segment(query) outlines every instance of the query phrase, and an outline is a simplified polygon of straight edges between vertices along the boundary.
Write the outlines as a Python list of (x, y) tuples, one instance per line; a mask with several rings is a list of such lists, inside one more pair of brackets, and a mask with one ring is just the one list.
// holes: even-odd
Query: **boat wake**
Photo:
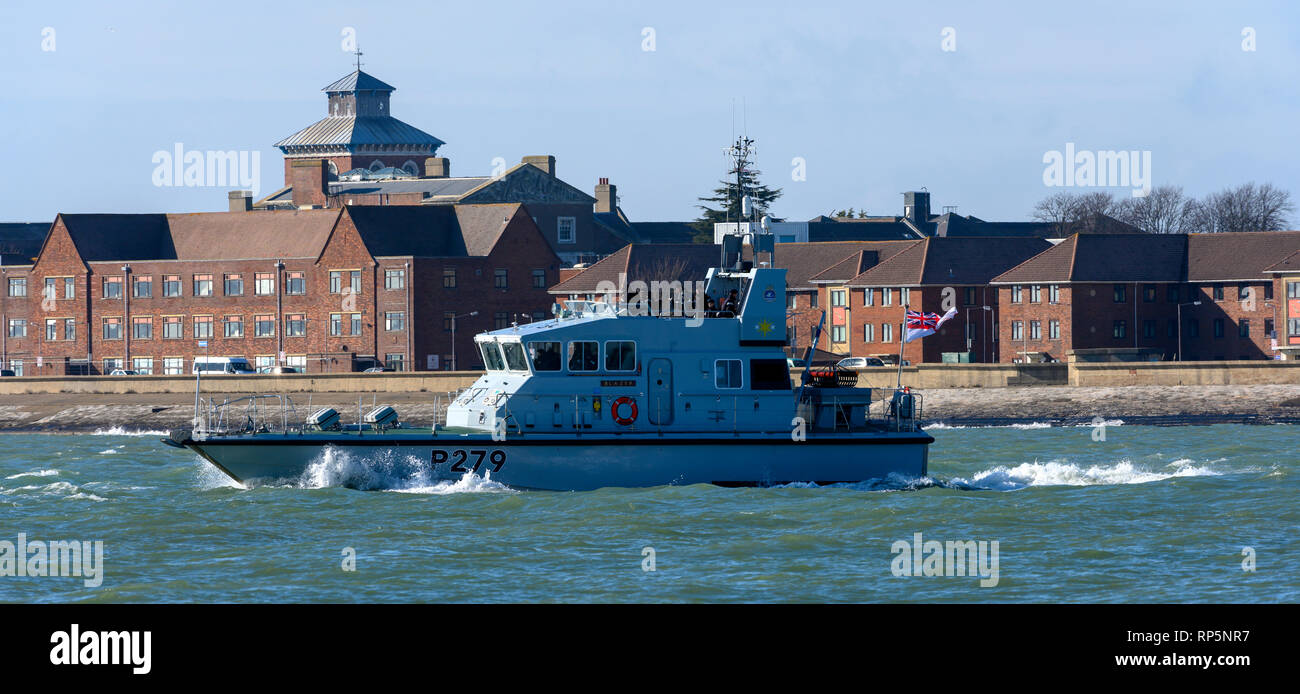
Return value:
[(168, 435), (168, 431), (138, 430), (128, 430), (120, 426), (114, 426), (107, 429), (98, 429), (88, 435), (97, 436), (129, 436), (133, 437), (148, 436), (164, 436)]
[(489, 492), (514, 492), (508, 486), (491, 480), (487, 470), (481, 477), (469, 471), (458, 479), (440, 479), (432, 476), (429, 467), (422, 458), (388, 451), (378, 455), (362, 457), (331, 446), (325, 448), (296, 481), (293, 486), (310, 489), (330, 487), (343, 487), (360, 490), (373, 490), (432, 495)]
[(1032, 487), (1055, 486), (1082, 486), (1140, 484), (1181, 477), (1218, 476), (1224, 474), (1205, 465), (1198, 465), (1187, 458), (1169, 463), (1163, 471), (1141, 469), (1128, 461), (1121, 461), (1111, 465), (1096, 465), (1086, 466), (1065, 462), (1042, 462), (1024, 463), (1013, 466), (998, 466), (976, 473), (970, 479), (955, 477), (947, 483), (958, 488), (1011, 491)]

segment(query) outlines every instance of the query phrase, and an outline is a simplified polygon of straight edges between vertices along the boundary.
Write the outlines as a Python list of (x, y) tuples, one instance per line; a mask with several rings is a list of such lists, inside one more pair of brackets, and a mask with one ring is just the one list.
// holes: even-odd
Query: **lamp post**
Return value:
[[(1277, 307), (1275, 303), (1265, 301), (1263, 305), (1272, 309), (1273, 321), (1272, 319), (1273, 329), (1271, 336), (1266, 330), (1264, 337), (1267, 339), (1271, 338), (1275, 344), (1276, 336), (1277, 322), (1276, 317), (1277, 311)], [(1274, 347), (1273, 351), (1276, 355), (1277, 351)]]
[(1192, 302), (1182, 303), (1177, 306), (1177, 325), (1178, 348), (1177, 353), (1178, 361), (1182, 362), (1182, 347), (1181, 332), (1182, 328), (1181, 315), (1181, 310), (1183, 306), (1196, 306), (1201, 305), (1202, 301), (1194, 301)]
[(455, 338), (457, 320), (462, 317), (470, 317), (479, 315), (477, 311), (472, 311), (467, 313), (458, 315), (453, 315), (451, 320), (452, 344), (452, 358), (451, 371), (457, 371), (456, 350), (456, 336)]

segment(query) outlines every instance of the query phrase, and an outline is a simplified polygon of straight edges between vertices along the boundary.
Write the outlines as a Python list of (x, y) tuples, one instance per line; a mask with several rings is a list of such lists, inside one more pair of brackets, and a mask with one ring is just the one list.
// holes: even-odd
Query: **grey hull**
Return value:
[(488, 436), (405, 437), (397, 434), (362, 436), (351, 435), (265, 434), (182, 442), (239, 482), (251, 483), (300, 480), (313, 467), (329, 463), (330, 458), (344, 457), (354, 464), (387, 466), (399, 476), (419, 476), (432, 480), (456, 480), (472, 472), (514, 488), (548, 490), (588, 490), (606, 487), (636, 487), (705, 483), (733, 486), (765, 485), (798, 482), (857, 482), (897, 475), (912, 478), (926, 475), (929, 435), (917, 432), (814, 438), (795, 442), (789, 436), (766, 438), (709, 435), (651, 436), (534, 437), (494, 441)]

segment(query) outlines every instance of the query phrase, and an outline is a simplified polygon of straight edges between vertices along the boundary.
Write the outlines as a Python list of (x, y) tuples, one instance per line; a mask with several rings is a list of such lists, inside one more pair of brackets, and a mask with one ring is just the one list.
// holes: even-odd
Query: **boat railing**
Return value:
[(292, 397), (279, 394), (257, 394), (233, 398), (226, 398), (219, 402), (213, 397), (199, 400), (194, 422), (194, 434), (198, 436), (213, 436), (252, 433), (286, 433), (301, 428), (301, 420)]

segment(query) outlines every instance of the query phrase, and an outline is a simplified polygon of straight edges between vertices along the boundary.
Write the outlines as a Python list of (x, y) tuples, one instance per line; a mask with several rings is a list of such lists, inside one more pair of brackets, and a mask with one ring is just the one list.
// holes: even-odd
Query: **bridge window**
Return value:
[(791, 390), (791, 384), (786, 359), (750, 359), (751, 386), (753, 390)]
[(529, 350), (534, 370), (539, 372), (546, 371), (559, 371), (561, 367), (561, 342), (547, 342), (533, 342), (529, 344)]
[(636, 367), (636, 347), (634, 341), (610, 341), (605, 343), (605, 371), (634, 371)]
[(728, 360), (715, 360), (715, 386), (719, 389), (739, 389), (743, 387), (741, 360)]
[(568, 360), (568, 371), (573, 372), (597, 371), (599, 367), (599, 349), (597, 341), (576, 341), (569, 343)]
[(511, 371), (529, 371), (522, 344), (517, 342), (506, 342), (501, 345), (504, 352), (507, 366)]
[(479, 345), (481, 352), (482, 352), (486, 369), (490, 371), (495, 371), (504, 370), (504, 362), (496, 343), (488, 342), (484, 342)]

